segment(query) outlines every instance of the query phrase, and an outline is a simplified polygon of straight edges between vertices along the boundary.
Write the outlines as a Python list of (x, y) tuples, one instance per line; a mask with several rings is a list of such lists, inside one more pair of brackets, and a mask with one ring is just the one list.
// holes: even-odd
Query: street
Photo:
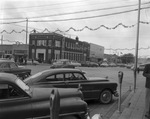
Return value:
[[(121, 71), (124, 73), (122, 87), (122, 101), (129, 95), (130, 91), (129, 91), (130, 89), (133, 90), (134, 82), (133, 72), (132, 70), (125, 67), (95, 67), (97, 68), (89, 67), (75, 67), (80, 69), (84, 71), (85, 71), (88, 77), (109, 77), (107, 78), (111, 81), (113, 81), (118, 83), (118, 72)], [(117, 109), (118, 101), (117, 103), (118, 98), (114, 97), (112, 98), (114, 99), (113, 102), (110, 104), (106, 104), (108, 105), (101, 104), (97, 101), (89, 101), (88, 104), (90, 111), (91, 116), (95, 115), (93, 114), (98, 114), (100, 113), (106, 116), (107, 114), (107, 117), (111, 116), (111, 114)], [(40, 71), (44, 70), (49, 69), (50, 65), (46, 64), (41, 64), (39, 65), (33, 66), (35, 65), (28, 65), (24, 67), (29, 68), (32, 70), (32, 74), (34, 74)], [(138, 75), (137, 73), (137, 87), (139, 86), (143, 86), (144, 88), (144, 83), (142, 82), (146, 82), (141, 80), (143, 78), (142, 73), (141, 71)]]

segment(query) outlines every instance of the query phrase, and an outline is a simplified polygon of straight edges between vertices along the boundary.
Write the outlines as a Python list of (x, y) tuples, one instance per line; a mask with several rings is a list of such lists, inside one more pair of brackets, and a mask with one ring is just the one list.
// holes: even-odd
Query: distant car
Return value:
[(145, 65), (150, 63), (146, 63), (144, 64), (140, 64), (138, 67), (139, 71), (144, 71)]
[(91, 79), (86, 77), (84, 72), (78, 69), (73, 69), (61, 68), (59, 69), (51, 69), (43, 71), (31, 76), (24, 80), (25, 83), (29, 85), (32, 85), (40, 87), (48, 87), (67, 88), (78, 88), (78, 86), (80, 87), (84, 97), (84, 100), (98, 100), (102, 103), (107, 104), (111, 102), (112, 100), (112, 95), (117, 96), (117, 83), (113, 82), (110, 82), (108, 79), (104, 78), (98, 78), (96, 77)]
[(104, 62), (100, 64), (100, 67), (108, 67), (109, 66), (107, 62)]
[(18, 64), (11, 60), (0, 60), (0, 72), (2, 72), (11, 73), (16, 75), (22, 79), (24, 79), (31, 75), (31, 69), (28, 69), (24, 67), (16, 65)]
[(35, 60), (34, 59), (32, 63), (32, 60), (27, 60), (27, 65), (38, 65), (41, 64), (37, 61)]
[(81, 66), (86, 67), (99, 67), (99, 64), (95, 62), (87, 61), (86, 62), (82, 62), (81, 65)]
[(80, 67), (81, 65), (82, 64), (76, 61), (70, 61), (71, 65), (74, 65), (76, 67)]
[(118, 66), (114, 63), (110, 63), (109, 66), (111, 67), (115, 67)]
[(50, 119), (50, 117), (54, 116), (56, 117), (57, 115), (57, 119), (89, 119), (89, 116), (87, 104), (84, 100), (83, 102), (83, 96), (81, 91), (77, 89), (66, 89), (58, 88), (60, 89), (54, 88), (44, 88), (30, 87), (27, 85), (15, 75), (7, 73), (0, 73), (0, 119)]
[(89, 67), (99, 67), (99, 64), (95, 62), (89, 62)]
[(75, 65), (70, 63), (70, 61), (66, 59), (61, 59), (53, 63), (50, 67), (51, 68), (75, 68)]
[[(145, 66), (146, 64), (150, 64), (150, 63), (142, 63), (144, 64), (139, 64), (137, 67), (137, 71), (144, 71)], [(133, 70), (135, 70), (135, 66), (134, 65), (130, 68)]]

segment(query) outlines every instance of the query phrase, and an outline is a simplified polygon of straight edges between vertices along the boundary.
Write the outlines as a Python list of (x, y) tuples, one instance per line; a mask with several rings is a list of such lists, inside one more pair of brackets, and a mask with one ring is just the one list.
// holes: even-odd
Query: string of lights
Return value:
[[(104, 49), (107, 50), (117, 51), (120, 50), (118, 51), (129, 50), (127, 51), (135, 50), (135, 48), (130, 48), (132, 49), (126, 48), (121, 48), (123, 49), (119, 48), (115, 49), (109, 48)], [(146, 48), (142, 47), (137, 50), (146, 50), (150, 49), (150, 46), (149, 46)]]
[[(135, 48), (129, 48), (131, 49), (127, 48), (119, 48), (115, 49), (111, 48), (105, 48), (105, 50), (118, 51), (122, 51), (129, 50), (127, 51), (135, 50)], [(25, 44), (23, 42), (11, 40), (2, 40), (5, 41), (13, 43), (11, 42), (13, 42), (17, 44)], [(146, 47), (141, 47), (137, 50), (146, 50), (150, 49), (150, 46)]]
[(2, 41), (6, 42), (4, 41), (9, 42), (19, 44), (23, 44), (25, 43), (18, 41), (16, 41), (12, 40), (14, 41), (10, 40), (6, 40), (6, 39)]
[[(95, 28), (91, 28), (87, 26), (84, 27), (80, 29), (76, 29), (72, 27), (71, 26), (68, 30), (64, 31), (63, 31), (59, 29), (58, 29), (53, 32), (59, 32), (57, 31), (62, 32), (69, 32), (71, 30), (78, 32), (80, 32), (86, 29), (91, 30), (89, 31), (94, 31), (98, 30), (102, 28), (104, 28), (108, 30), (112, 30), (118, 28), (120, 26), (124, 27), (125, 28), (131, 28), (136, 26), (138, 24), (129, 25), (129, 26), (122, 24), (124, 23), (120, 23), (115, 26), (113, 27), (108, 27), (104, 25), (101, 25)], [(1, 31), (0, 34), (7, 33), (7, 34), (18, 33), (26, 32), (26, 30), (22, 29), (24, 30), (18, 31), (13, 30), (9, 32), (5, 30)], [(50, 33), (52, 32), (50, 31), (49, 31), (46, 27), (41, 33), (47, 32)], [(141, 24), (150, 24), (150, 22), (148, 22), (140, 21)], [(27, 33), (33, 33), (34, 31), (34, 30), (31, 31)], [(40, 33), (40, 32), (36, 31), (38, 33)]]

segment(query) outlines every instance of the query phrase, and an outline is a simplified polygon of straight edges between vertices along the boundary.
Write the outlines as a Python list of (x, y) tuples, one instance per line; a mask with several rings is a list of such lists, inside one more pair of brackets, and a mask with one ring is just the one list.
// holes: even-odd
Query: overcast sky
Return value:
[[(74, 38), (78, 36), (80, 41), (85, 41), (90, 43), (94, 43), (105, 47), (105, 53), (115, 54), (122, 55), (120, 54), (131, 53), (135, 54), (135, 46), (137, 34), (137, 19), (138, 11), (137, 13), (138, 5), (138, 0), (17, 0), (19, 1), (13, 0), (0, 0), (0, 35), (3, 36), (3, 43), (13, 43), (13, 41), (17, 41), (21, 42), (25, 44), (26, 42), (26, 36), (25, 32), (21, 30), (26, 30), (26, 17), (28, 20), (28, 28), (29, 34), (34, 28), (39, 32), (43, 32), (46, 27), (50, 32), (54, 32), (59, 29), (64, 36)], [(141, 15), (140, 20), (143, 23), (140, 23), (139, 46), (139, 57), (150, 57), (150, 7), (150, 0), (141, 0), (141, 7), (147, 8), (141, 10)], [(13, 29), (14, 31), (13, 33), (9, 34)], [(9, 42), (4, 41), (9, 39)], [(13, 23), (15, 22), (21, 22), (19, 23)], [(58, 30), (57, 33), (61, 33)], [(118, 26), (116, 25), (121, 24)]]

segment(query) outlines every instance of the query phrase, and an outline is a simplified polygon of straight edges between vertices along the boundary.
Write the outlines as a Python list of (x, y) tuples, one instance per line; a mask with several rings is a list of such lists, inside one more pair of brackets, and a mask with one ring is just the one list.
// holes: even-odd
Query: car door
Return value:
[(43, 78), (37, 82), (34, 83), (34, 85), (37, 85), (41, 87), (52, 87), (63, 88), (67, 88), (66, 84), (64, 80), (64, 74), (62, 73), (57, 73), (55, 74), (49, 75)]
[(94, 89), (94, 85), (87, 81), (87, 80), (82, 73), (77, 72), (73, 73), (66, 73), (65, 76), (65, 81), (69, 82), (67, 84), (68, 88), (79, 88), (79, 84), (80, 84), (81, 90), (83, 94), (85, 100), (93, 99), (97, 99), (98, 95), (97, 97), (98, 93), (97, 90)]
[(7, 62), (3, 62), (0, 66), (0, 72), (2, 72), (11, 73), (9, 65)]
[(22, 119), (32, 117), (32, 115), (31, 98), (23, 93), (23, 91), (19, 90), (15, 87), (11, 85), (4, 83), (5, 84), (0, 84), (0, 119)]

